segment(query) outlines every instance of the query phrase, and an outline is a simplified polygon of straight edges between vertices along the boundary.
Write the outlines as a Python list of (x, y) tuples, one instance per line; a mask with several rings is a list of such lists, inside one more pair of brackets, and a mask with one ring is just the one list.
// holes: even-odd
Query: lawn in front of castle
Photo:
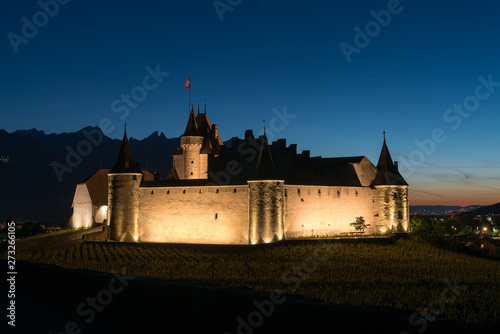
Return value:
[[(399, 239), (395, 244), (359, 243), (345, 244), (323, 241), (295, 244), (277, 244), (270, 247), (206, 247), (165, 245), (153, 247), (143, 244), (99, 243), (84, 243), (65, 249), (57, 249), (42, 251), (26, 251), (18, 254), (18, 259), (70, 268), (80, 268), (108, 272), (125, 269), (128, 275), (163, 279), (213, 283), (225, 286), (242, 286), (261, 291), (278, 291), (300, 295), (333, 303), (343, 304), (385, 306), (414, 311), (435, 309), (439, 305), (439, 317), (458, 319), (477, 323), (500, 324), (500, 261), (460, 254), (427, 245)], [(453, 286), (460, 287), (454, 296), (450, 290)], [(443, 291), (448, 288), (448, 292), (443, 295)]]

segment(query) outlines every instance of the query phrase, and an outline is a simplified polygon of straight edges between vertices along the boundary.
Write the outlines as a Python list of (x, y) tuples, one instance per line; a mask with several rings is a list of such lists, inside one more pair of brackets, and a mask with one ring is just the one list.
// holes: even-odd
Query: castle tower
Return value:
[(179, 149), (174, 155), (173, 168), (179, 179), (208, 179), (207, 169), (208, 171), (208, 159), (207, 154), (201, 153), (204, 141), (204, 137), (200, 132), (197, 122), (193, 108), (190, 113), (188, 123), (184, 133), (181, 137), (181, 143)]
[(265, 243), (275, 242), (284, 239), (284, 180), (280, 177), (276, 171), (268, 143), (266, 135), (264, 134), (255, 172), (251, 179), (247, 181), (249, 185), (249, 238), (250, 244)]
[(376, 211), (375, 218), (375, 222), (380, 231), (390, 229), (395, 232), (407, 232), (409, 224), (409, 213), (408, 190), (409, 187), (407, 183), (398, 171), (397, 162), (394, 165), (385, 140), (385, 130), (384, 132), (384, 140), (383, 145), (377, 166), (378, 170), (373, 185), (375, 189), (375, 205)]
[(139, 189), (143, 176), (141, 171), (134, 162), (125, 129), (121, 147), (115, 164), (108, 174), (108, 223), (110, 226), (110, 236), (111, 240), (123, 242), (137, 242), (139, 239)]

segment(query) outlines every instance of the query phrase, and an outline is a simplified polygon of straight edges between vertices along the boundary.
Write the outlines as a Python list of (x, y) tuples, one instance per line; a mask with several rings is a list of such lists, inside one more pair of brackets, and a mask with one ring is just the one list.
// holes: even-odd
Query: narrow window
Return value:
[(216, 193), (219, 193), (219, 189), (216, 189)]
[(318, 194), (321, 194), (321, 189), (318, 189)]
[(137, 176), (135, 175), (133, 175), (133, 180), (136, 181), (137, 180)]
[(184, 194), (186, 194), (186, 190), (184, 188), (183, 193)]
[(397, 199), (398, 198), (397, 193), (394, 193), (393, 196), (394, 199)]
[(340, 196), (340, 190), (337, 190), (337, 195)]
[(398, 211), (398, 219), (403, 219), (402, 211)]
[(218, 219), (218, 213), (215, 213), (215, 219)]
[(194, 164), (194, 161), (191, 161), (191, 164)]
[(304, 200), (305, 199), (301, 198), (301, 202), (304, 202)]
[(235, 187), (233, 191), (235, 194), (237, 191), (237, 189)]
[(287, 190), (285, 188), (284, 195), (286, 198), (287, 196)]
[(300, 188), (298, 188), (297, 191), (298, 194), (300, 194)]
[(200, 194), (202, 194), (202, 190), (200, 188), (199, 193)]
[(151, 195), (155, 194), (154, 193), (153, 189), (151, 192)]
[(356, 189), (355, 194), (357, 197), (358, 195), (358, 191)]
[(167, 190), (167, 195), (171, 193), (169, 192), (171, 191)]

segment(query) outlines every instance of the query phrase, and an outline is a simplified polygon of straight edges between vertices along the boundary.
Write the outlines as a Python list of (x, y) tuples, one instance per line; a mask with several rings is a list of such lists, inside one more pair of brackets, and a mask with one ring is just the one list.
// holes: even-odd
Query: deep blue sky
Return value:
[[(498, 16), (500, 4), (494, 0), (458, 1), (402, 0), (397, 7), (394, 1), (282, 1), (232, 0), (232, 11), (224, 11), (222, 22), (212, 1), (73, 1), (59, 6), (59, 12), (44, 25), (38, 1), (8, 1), (0, 14), (1, 41), (0, 127), (10, 132), (19, 129), (37, 128), (48, 133), (72, 132), (107, 118), (116, 129), (107, 135), (114, 138), (122, 137), (122, 123), (127, 122), (129, 135), (141, 139), (158, 130), (171, 138), (182, 134), (187, 121), (188, 94), (183, 83), (191, 73), (192, 101), (207, 99), (209, 119), (218, 125), (223, 140), (244, 134), (245, 129), (262, 130), (262, 120), (276, 121), (272, 136), (298, 144), (299, 150), (310, 149), (312, 155), (333, 156), (365, 155), (376, 165), (382, 142), (382, 131), (386, 128), (388, 145), (394, 160), (408, 161), (403, 173), (411, 187), (411, 204), (492, 204), (500, 201), (500, 150), (498, 132), (500, 121), (500, 87), (479, 88), (482, 99), (467, 118), (445, 112), (455, 104), (473, 103), (480, 77), (500, 82), (499, 50), (500, 22)], [(170, 74), (122, 119), (123, 112), (113, 113), (112, 103), (122, 95), (140, 91), (147, 67), (154, 68)], [(386, 10), (389, 4), (394, 12), (389, 23), (378, 31), (372, 29), (370, 43), (352, 54), (350, 64), (339, 47), (342, 42), (355, 46), (355, 27), (377, 29), (371, 11)], [(38, 33), (17, 46), (17, 54), (9, 38), (9, 32), (22, 36), (23, 16), (33, 23), (33, 15), (39, 20)], [(435, 144), (435, 149), (425, 152), (414, 141), (430, 139), (435, 128), (442, 128), (446, 141)], [(295, 116), (284, 125), (276, 116), (275, 109)], [(121, 101), (114, 110), (125, 105)]]

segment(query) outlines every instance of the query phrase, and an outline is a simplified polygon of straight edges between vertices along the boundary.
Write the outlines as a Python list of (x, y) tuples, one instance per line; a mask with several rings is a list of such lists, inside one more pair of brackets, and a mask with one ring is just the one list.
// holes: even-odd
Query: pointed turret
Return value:
[(139, 189), (143, 176), (142, 172), (134, 162), (132, 154), (125, 129), (120, 151), (116, 162), (114, 166), (110, 171), (108, 175), (108, 223), (110, 227), (110, 239), (122, 242), (135, 242), (139, 241), (139, 201), (140, 193)]
[(127, 136), (126, 129), (125, 127), (123, 138), (118, 156), (115, 164), (109, 173), (142, 173), (138, 166), (134, 162), (132, 154)]
[(385, 130), (384, 132), (384, 138), (383, 145), (378, 162), (377, 167), (378, 171), (374, 181), (373, 185), (408, 185), (404, 179), (399, 172), (391, 157), (389, 150), (386, 143), (385, 136)]
[(279, 175), (275, 167), (269, 146), (267, 137), (264, 130), (264, 135), (261, 140), (261, 146), (256, 168), (254, 173), (251, 178), (247, 181), (249, 185), (249, 240), (250, 244), (265, 243), (275, 242), (284, 239), (284, 181)]
[(200, 136), (198, 125), (196, 120), (196, 116), (194, 111), (192, 107), (184, 134), (181, 136)]
[(268, 140), (265, 132), (262, 141), (260, 151), (255, 171), (251, 179), (256, 180), (275, 180), (279, 178), (279, 174), (276, 169), (274, 163), (270, 149), (268, 144)]

